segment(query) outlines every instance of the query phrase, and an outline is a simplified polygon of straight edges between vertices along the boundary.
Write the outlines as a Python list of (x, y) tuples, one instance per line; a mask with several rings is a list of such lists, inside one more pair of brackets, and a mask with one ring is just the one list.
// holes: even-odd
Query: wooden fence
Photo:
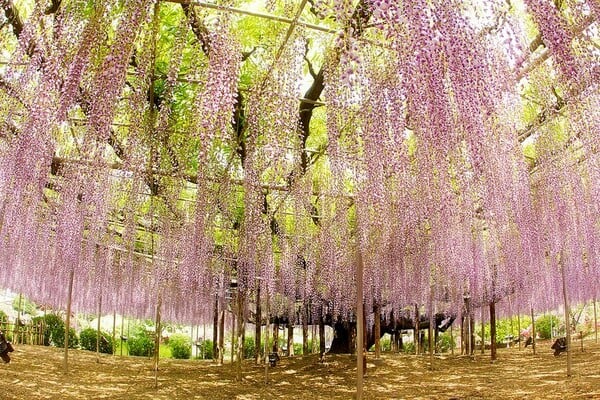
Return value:
[(44, 345), (44, 337), (45, 327), (43, 323), (33, 324), (21, 324), (2, 321), (4, 322), (0, 322), (0, 328), (4, 333), (8, 341), (12, 342), (14, 344), (19, 344)]

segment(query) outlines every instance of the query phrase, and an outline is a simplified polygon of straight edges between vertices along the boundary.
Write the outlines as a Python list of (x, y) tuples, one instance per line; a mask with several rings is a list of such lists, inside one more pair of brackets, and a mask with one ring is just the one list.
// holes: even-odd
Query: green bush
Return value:
[(254, 358), (256, 353), (255, 344), (255, 338), (253, 337), (246, 337), (244, 342), (243, 351), (245, 360), (246, 359), (250, 358)]
[[(25, 297), (26, 296), (21, 296), (21, 301), (19, 301), (19, 296), (16, 296), (13, 300), (12, 306), (15, 311), (20, 311), (25, 314), (34, 315), (37, 311), (37, 305)], [(19, 302), (20, 304), (20, 310), (19, 307)]]
[(142, 327), (139, 327), (133, 336), (129, 337), (127, 342), (129, 354), (135, 356), (144, 356), (148, 357), (154, 354), (155, 346), (154, 337)]
[(454, 341), (453, 337), (450, 336), (449, 332), (443, 332), (445, 333), (441, 333), (438, 337), (437, 347), (438, 351), (443, 353), (451, 351), (452, 348), (456, 348), (456, 345)]
[(200, 341), (198, 346), (197, 347), (198, 354), (197, 358), (202, 359), (213, 359), (214, 354), (213, 353), (213, 344), (212, 340), (203, 340), (205, 341)]
[(403, 352), (406, 353), (410, 354), (415, 352), (415, 344), (412, 342), (407, 342), (403, 343)]
[[(88, 328), (81, 331), (79, 336), (80, 348), (91, 351), (96, 351), (97, 339), (97, 330), (92, 328)], [(101, 335), (99, 345), (99, 352), (107, 354), (112, 354), (113, 352), (114, 346), (112, 338), (108, 333), (101, 331)]]
[[(32, 324), (34, 325), (42, 323), (44, 327), (44, 345), (49, 346), (51, 345), (57, 347), (64, 347), (65, 324), (63, 320), (59, 315), (50, 313), (44, 316), (36, 317), (32, 319)], [(69, 334), (69, 348), (75, 348), (78, 346), (78, 339), (74, 329), (70, 327)]]
[(556, 329), (559, 323), (559, 319), (553, 315), (544, 315), (536, 319), (535, 323), (536, 329), (536, 334), (542, 339), (550, 339), (552, 336), (552, 328)]
[(171, 350), (172, 357), (176, 359), (189, 359), (191, 355), (191, 339), (186, 335), (177, 333), (170, 336), (168, 340), (168, 345)]
[(8, 322), (8, 316), (4, 311), (0, 310), (0, 323), (4, 323)]
[[(300, 343), (295, 342), (293, 348), (294, 346), (294, 354), (297, 355), (303, 355), (303, 345), (300, 341)], [(309, 339), (307, 342), (308, 350), (309, 353), (311, 353), (313, 348), (313, 341)], [(318, 348), (318, 340), (316, 340), (317, 344), (317, 350)]]

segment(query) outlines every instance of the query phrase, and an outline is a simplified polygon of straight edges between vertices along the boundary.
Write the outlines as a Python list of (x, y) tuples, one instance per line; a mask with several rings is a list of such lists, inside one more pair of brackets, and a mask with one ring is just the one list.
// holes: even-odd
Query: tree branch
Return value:
[(4, 10), (5, 16), (8, 21), (12, 26), (14, 35), (18, 38), (20, 35), (24, 27), (24, 24), (19, 12), (12, 0), (4, 0), (2, 3), (2, 7)]
[(193, 6), (189, 4), (181, 3), (181, 6), (189, 22), (193, 32), (200, 42), (203, 51), (207, 56), (210, 52), (210, 45), (209, 32), (205, 25), (201, 22)]

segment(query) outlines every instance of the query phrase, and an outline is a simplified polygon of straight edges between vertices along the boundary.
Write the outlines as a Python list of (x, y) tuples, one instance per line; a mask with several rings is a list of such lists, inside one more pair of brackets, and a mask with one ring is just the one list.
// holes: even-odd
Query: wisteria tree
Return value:
[[(370, 326), (379, 326), (379, 319), (414, 318), (415, 309), (433, 319), (437, 312), (471, 317), (474, 308), (490, 308), (490, 318), (509, 311), (505, 300), (510, 297), (519, 310), (546, 309), (566, 301), (585, 301), (598, 297), (598, 180), (597, 150), (599, 97), (598, 2), (594, 0), (394, 1), (268, 1), (251, 11), (249, 3), (130, 0), (19, 2), (2, 0), (0, 24), (0, 114), (0, 284), (49, 305), (93, 312), (99, 305), (129, 315), (192, 323), (220, 320), (230, 301), (238, 317), (238, 333), (246, 321), (296, 324), (329, 323), (347, 327), (355, 323), (357, 302), (365, 305)], [(357, 300), (356, 252), (364, 259), (364, 297)]]

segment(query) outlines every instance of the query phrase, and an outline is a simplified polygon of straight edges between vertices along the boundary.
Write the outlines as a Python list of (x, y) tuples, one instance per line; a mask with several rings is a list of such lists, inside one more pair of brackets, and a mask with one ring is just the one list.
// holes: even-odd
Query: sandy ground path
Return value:
[[(210, 361), (161, 359), (158, 378), (158, 389), (154, 388), (155, 380), (151, 360), (146, 358), (100, 355), (99, 363), (95, 353), (78, 350), (69, 351), (70, 371), (66, 375), (63, 371), (63, 350), (55, 348), (23, 345), (16, 347), (11, 365), (0, 364), (1, 387), (0, 399), (209, 399), (353, 399), (355, 389), (355, 359), (348, 355), (327, 355), (324, 363), (320, 363), (317, 356), (282, 358), (277, 367), (269, 370), (269, 384), (265, 385), (264, 367), (248, 362), (243, 363), (243, 379), (241, 383), (235, 381), (235, 369), (230, 365), (218, 366)], [(490, 363), (489, 352), (473, 357), (444, 355), (435, 357), (433, 368), (429, 366), (429, 357), (400, 354), (384, 354), (378, 361), (369, 353), (367, 375), (365, 379), (365, 399), (502, 399), (600, 399), (600, 346), (587, 339), (582, 353), (578, 343), (573, 352), (573, 377), (566, 378), (566, 354), (554, 358), (549, 341), (538, 344), (538, 353), (534, 356), (531, 349), (500, 349), (496, 363)]]

